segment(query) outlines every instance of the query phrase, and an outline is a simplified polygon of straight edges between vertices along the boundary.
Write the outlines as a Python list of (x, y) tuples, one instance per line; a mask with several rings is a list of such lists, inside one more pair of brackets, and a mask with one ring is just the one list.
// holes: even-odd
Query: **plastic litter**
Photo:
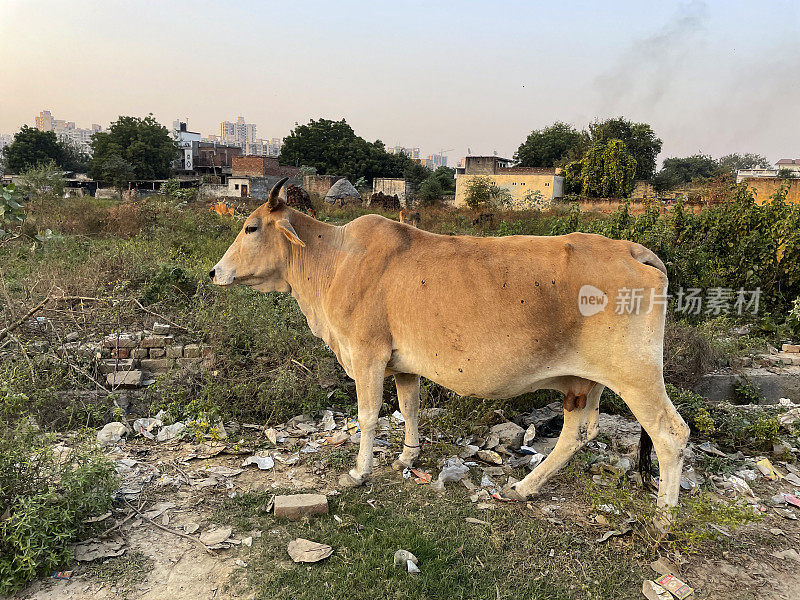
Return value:
[(523, 446), (527, 447), (534, 439), (536, 435), (536, 429), (534, 424), (530, 424), (526, 430), (523, 436)]
[(678, 600), (682, 600), (692, 594), (694, 590), (685, 583), (679, 579), (673, 574), (666, 574), (656, 580), (656, 583), (664, 588), (674, 595)]
[(53, 573), (52, 578), (55, 579), (66, 580), (70, 580), (72, 575), (73, 571), (69, 570), (71, 571), (61, 571)]
[(133, 429), (135, 433), (142, 435), (147, 438), (152, 440), (156, 438), (152, 432), (163, 425), (163, 422), (159, 419), (151, 417), (143, 418), (138, 419), (133, 422)]
[(756, 466), (765, 478), (771, 481), (775, 481), (783, 477), (783, 476), (776, 471), (771, 463), (768, 458), (764, 458), (756, 462)]
[(268, 456), (259, 456), (255, 455), (249, 457), (244, 460), (241, 466), (244, 467), (253, 464), (257, 465), (259, 469), (264, 470), (269, 470), (273, 468), (275, 463), (272, 457)]
[(106, 424), (99, 432), (98, 430), (97, 439), (98, 443), (103, 444), (113, 444), (121, 441), (122, 437), (128, 433), (127, 427), (122, 422), (112, 422)]
[(650, 580), (646, 580), (643, 582), (642, 593), (648, 600), (672, 600), (672, 596), (669, 591), (660, 585)]
[(186, 425), (182, 422), (177, 422), (171, 425), (162, 427), (158, 432), (157, 439), (159, 442), (163, 442), (180, 438), (186, 430)]
[(432, 480), (432, 475), (428, 473), (412, 468), (410, 471), (415, 477), (414, 481), (418, 484), (430, 484)]
[(336, 424), (334, 418), (333, 412), (330, 410), (325, 410), (323, 413), (323, 417), (320, 423), (320, 428), (324, 431), (331, 431), (336, 428)]
[(73, 552), (75, 560), (83, 562), (90, 562), (102, 558), (114, 557), (122, 555), (126, 549), (124, 540), (120, 539), (112, 540), (102, 540), (98, 538), (92, 538), (76, 545)]
[(433, 488), (441, 491), (444, 490), (445, 483), (452, 482), (457, 482), (464, 478), (468, 473), (469, 469), (459, 457), (452, 457), (444, 461), (443, 467), (436, 481), (432, 485)]
[(226, 541), (231, 536), (232, 528), (228, 527), (223, 527), (221, 528), (215, 528), (201, 534), (199, 540), (208, 547), (216, 546)]

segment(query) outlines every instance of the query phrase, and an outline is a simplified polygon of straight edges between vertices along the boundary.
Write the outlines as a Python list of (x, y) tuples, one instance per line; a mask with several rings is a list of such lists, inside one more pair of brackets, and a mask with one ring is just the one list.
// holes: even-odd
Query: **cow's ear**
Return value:
[(276, 227), (294, 244), (300, 245), (301, 247), (305, 247), (306, 245), (299, 237), (291, 224), (288, 219), (280, 219), (275, 222)]

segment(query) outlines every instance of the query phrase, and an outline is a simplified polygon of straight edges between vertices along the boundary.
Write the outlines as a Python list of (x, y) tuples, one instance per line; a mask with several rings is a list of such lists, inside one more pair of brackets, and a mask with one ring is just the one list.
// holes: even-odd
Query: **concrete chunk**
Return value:
[(113, 373), (109, 373), (107, 376), (107, 384), (113, 388), (119, 387), (126, 388), (133, 388), (141, 386), (142, 376), (142, 372), (138, 370), (133, 370), (131, 371), (120, 371)]
[(152, 329), (152, 333), (159, 335), (167, 335), (170, 331), (170, 325), (163, 323), (155, 322)]
[(104, 348), (133, 348), (139, 346), (139, 335), (128, 333), (122, 333), (120, 334), (114, 334), (104, 337), (102, 344)]
[(168, 342), (172, 342), (172, 336), (158, 336), (154, 335), (152, 336), (148, 336), (142, 339), (140, 344), (142, 348), (164, 348)]
[(133, 359), (106, 359), (101, 362), (98, 367), (99, 371), (104, 374), (123, 371), (130, 371), (134, 369), (135, 363)]
[(319, 494), (297, 494), (293, 495), (276, 496), (274, 503), (274, 513), (276, 517), (296, 521), (306, 515), (323, 514), (328, 514), (328, 505), (326, 496)]
[(179, 344), (175, 344), (167, 347), (166, 350), (166, 356), (169, 358), (179, 358), (183, 356), (183, 345)]
[(183, 354), (185, 358), (199, 358), (201, 354), (201, 348), (199, 344), (187, 344), (184, 348), (184, 354)]
[(495, 435), (499, 438), (499, 443), (516, 449), (520, 447), (522, 444), (525, 432), (525, 429), (514, 423), (510, 422), (506, 422), (494, 426), (490, 428), (490, 433)]
[(172, 367), (174, 362), (173, 359), (163, 358), (157, 358), (153, 359), (142, 359), (140, 362), (142, 370), (153, 372), (166, 372)]

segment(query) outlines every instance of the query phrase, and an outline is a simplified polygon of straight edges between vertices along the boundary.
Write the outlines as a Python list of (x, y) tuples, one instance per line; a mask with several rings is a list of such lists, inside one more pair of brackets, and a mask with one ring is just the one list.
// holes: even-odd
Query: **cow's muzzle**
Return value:
[(220, 268), (218, 263), (209, 273), (210, 279), (217, 285), (223, 286), (232, 285), (236, 278), (234, 273)]

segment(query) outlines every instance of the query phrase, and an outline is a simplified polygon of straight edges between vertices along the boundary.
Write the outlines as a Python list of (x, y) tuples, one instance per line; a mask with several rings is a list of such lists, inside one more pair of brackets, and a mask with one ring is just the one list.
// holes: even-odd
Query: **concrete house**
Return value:
[(527, 208), (534, 200), (538, 204), (549, 205), (552, 200), (562, 198), (564, 194), (564, 178), (560, 169), (548, 168), (515, 167), (511, 159), (494, 156), (469, 156), (464, 160), (464, 164), (456, 169), (456, 191), (454, 205), (461, 206), (465, 204), (469, 183), (477, 177), (487, 177), (497, 186), (506, 189), (510, 194), (515, 208)]

